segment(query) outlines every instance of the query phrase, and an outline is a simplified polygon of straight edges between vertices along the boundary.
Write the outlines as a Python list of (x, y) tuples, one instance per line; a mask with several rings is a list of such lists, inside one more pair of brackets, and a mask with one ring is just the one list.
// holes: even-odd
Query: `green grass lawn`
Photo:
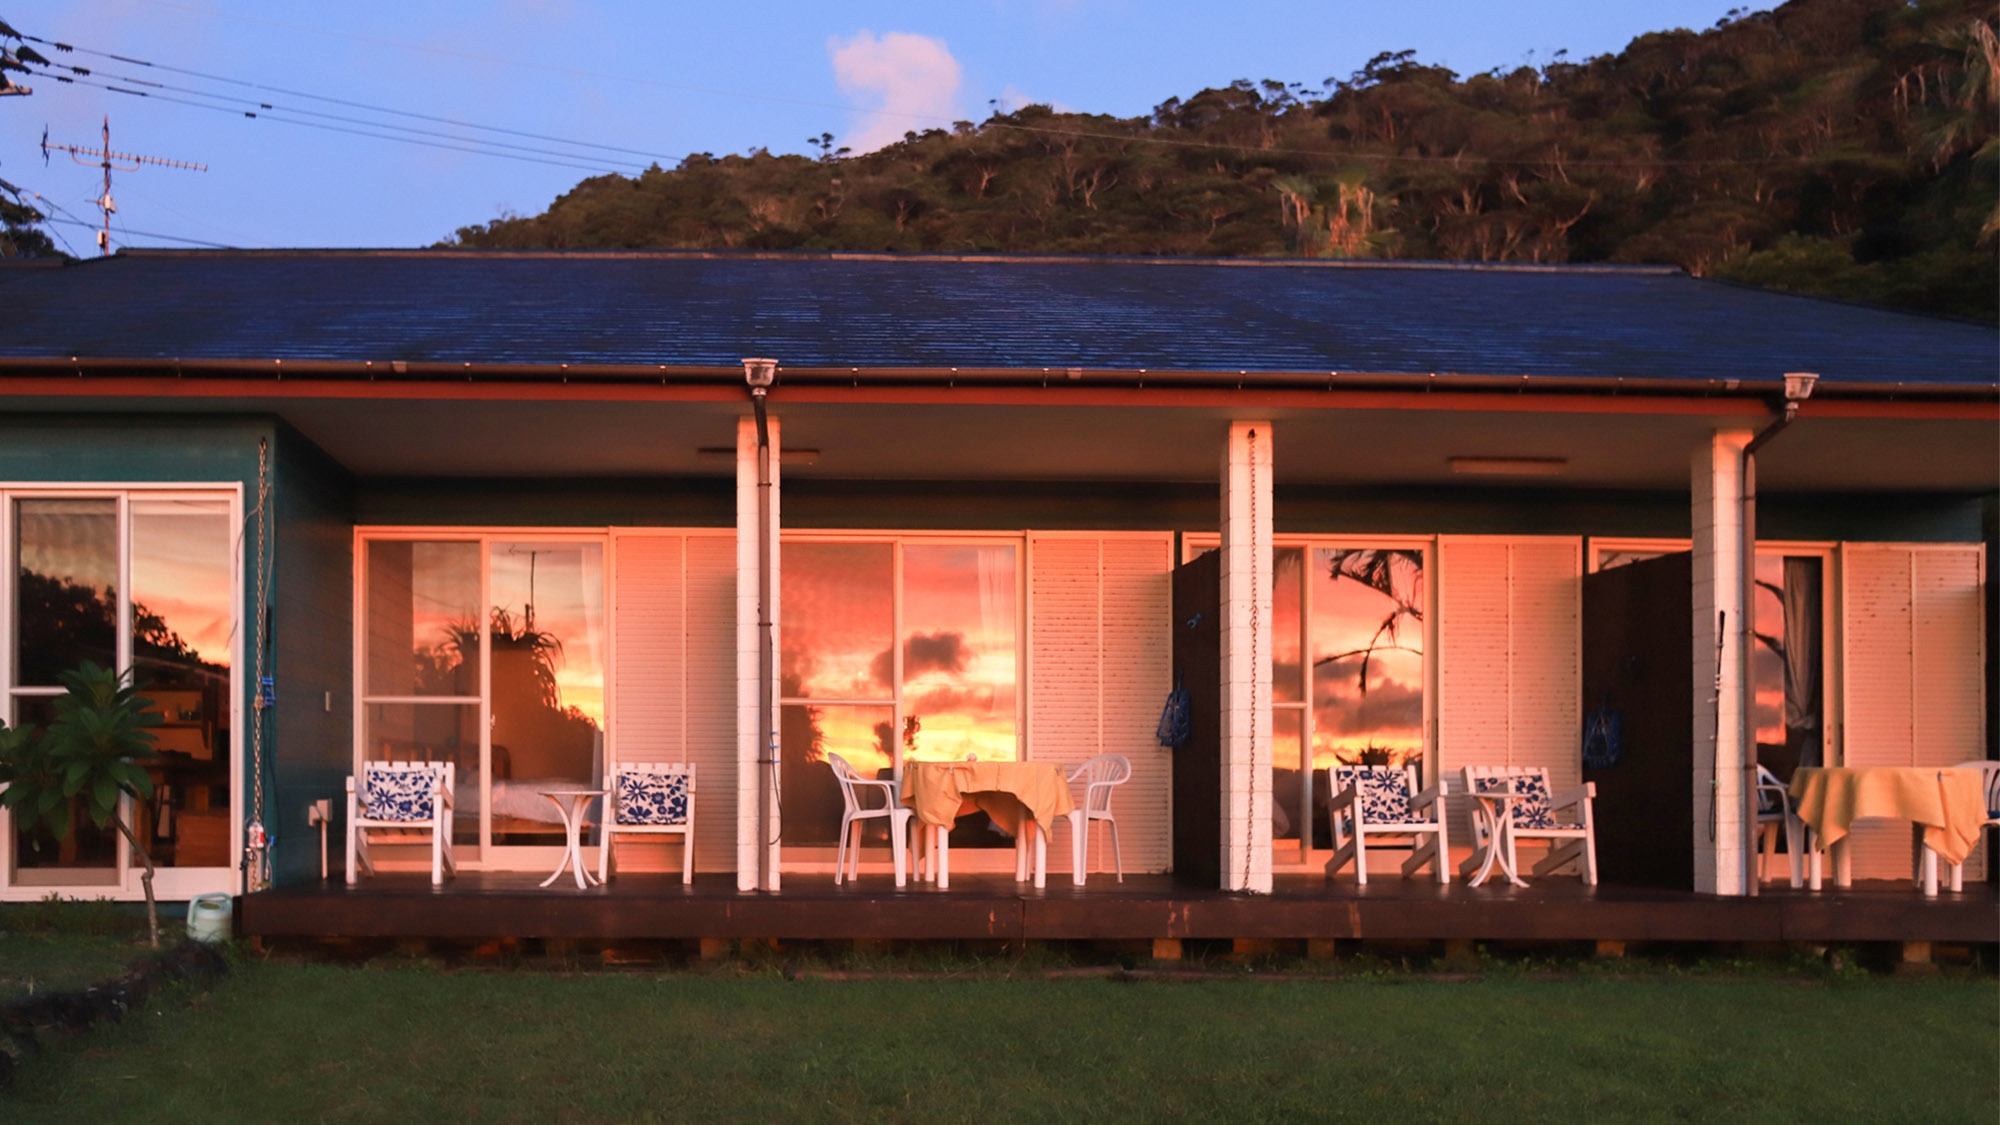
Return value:
[(146, 953), (144, 916), (111, 903), (45, 902), (0, 905), (0, 1004), (32, 992), (80, 988), (120, 976), (135, 959)]
[(988, 1123), (1030, 1120), (1375, 1121), (1994, 1121), (2000, 1118), (2000, 991), (1993, 980), (1735, 979), (1490, 976), (1462, 983), (1416, 978), (1125, 983), (1106, 979), (787, 980), (776, 974), (449, 972), (416, 964), (349, 967), (249, 962), (210, 993), (176, 998), (24, 1063), (13, 1090), (0, 1096), (0, 1119), (17, 1122), (885, 1120)]

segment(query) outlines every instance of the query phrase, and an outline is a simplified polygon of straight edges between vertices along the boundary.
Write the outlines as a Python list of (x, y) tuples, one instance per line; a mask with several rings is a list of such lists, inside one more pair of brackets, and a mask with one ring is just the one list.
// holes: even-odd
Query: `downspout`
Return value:
[(1757, 433), (1743, 449), (1739, 485), (1740, 489), (1741, 555), (1739, 567), (1738, 681), (1742, 712), (1739, 742), (1741, 753), (1742, 861), (1745, 895), (1759, 895), (1756, 834), (1758, 761), (1751, 670), (1755, 634), (1757, 486), (1755, 453), (1793, 423), (1801, 405), (1811, 394), (1818, 375), (1810, 373), (1786, 373), (1784, 377), (1784, 403), (1782, 416)]
[(772, 615), (771, 469), (766, 397), (775, 377), (777, 360), (746, 357), (742, 362), (754, 409), (757, 437), (756, 493), (757, 501), (758, 611), (758, 739), (762, 752), (758, 760), (757, 839), (759, 843), (759, 887), (775, 890), (776, 873), (769, 858), (779, 827), (772, 813), (772, 798), (776, 791), (779, 745), (771, 696), (775, 679)]

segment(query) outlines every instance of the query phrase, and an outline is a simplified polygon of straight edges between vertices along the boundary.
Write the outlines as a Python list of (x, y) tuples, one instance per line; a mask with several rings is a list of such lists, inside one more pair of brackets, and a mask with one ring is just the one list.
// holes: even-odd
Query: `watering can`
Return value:
[(215, 943), (229, 941), (232, 929), (233, 905), (231, 896), (223, 892), (196, 896), (189, 900), (186, 925), (189, 938), (196, 941)]

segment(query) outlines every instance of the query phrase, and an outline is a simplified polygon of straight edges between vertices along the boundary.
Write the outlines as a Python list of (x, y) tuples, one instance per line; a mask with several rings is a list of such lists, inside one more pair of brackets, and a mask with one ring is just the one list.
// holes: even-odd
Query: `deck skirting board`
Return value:
[(1090, 940), (1185, 939), (1799, 942), (1918, 941), (1972, 943), (2000, 941), (2000, 915), (1988, 886), (1931, 902), (1893, 888), (1816, 895), (1789, 892), (1744, 899), (1632, 888), (1585, 889), (1550, 883), (1519, 892), (1391, 884), (1359, 893), (1347, 886), (1306, 885), (1267, 896), (1242, 896), (1176, 885), (1166, 878), (1118, 887), (1024, 891), (998, 879), (944, 892), (921, 888), (798, 886), (778, 894), (742, 893), (720, 878), (699, 879), (692, 889), (665, 879), (629, 878), (587, 893), (553, 893), (474, 875), (438, 891), (417, 880), (377, 879), (349, 888), (336, 884), (292, 887), (246, 896), (236, 911), (243, 935), (255, 937), (406, 938), (482, 941), (503, 937), (586, 940), (766, 938), (784, 940)]

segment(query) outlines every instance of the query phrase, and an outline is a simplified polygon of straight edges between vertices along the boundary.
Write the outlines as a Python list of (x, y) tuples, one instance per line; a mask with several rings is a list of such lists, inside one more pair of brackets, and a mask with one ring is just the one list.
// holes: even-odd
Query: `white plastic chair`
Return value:
[(368, 852), (368, 829), (394, 829), (429, 833), (432, 850), (432, 884), (441, 885), (446, 873), (457, 873), (452, 848), (452, 798), (456, 767), (448, 762), (364, 761), (359, 784), (352, 774), (346, 780), (347, 822), (347, 847), (346, 882), (353, 885), (362, 871), (375, 874)]
[(1449, 851), (1443, 786), (1439, 784), (1419, 790), (1415, 766), (1340, 765), (1327, 768), (1326, 800), (1335, 850), (1324, 871), (1331, 877), (1352, 860), (1359, 885), (1368, 883), (1367, 852), (1371, 836), (1405, 837), (1412, 853), (1401, 867), (1406, 879), (1429, 863), (1439, 884), (1449, 884)]
[(1493, 791), (1510, 785), (1516, 798), (1508, 805), (1508, 828), (1497, 841), (1483, 817), (1474, 817), (1475, 838), (1473, 855), (1460, 867), (1461, 874), (1471, 873), (1483, 864), (1486, 849), (1504, 845), (1509, 870), (1518, 870), (1515, 847), (1519, 839), (1546, 840), (1550, 845), (1546, 856), (1533, 867), (1534, 875), (1547, 874), (1573, 861), (1578, 863), (1583, 883), (1595, 886), (1598, 882), (1592, 806), (1596, 787), (1590, 781), (1559, 794), (1552, 792), (1546, 768), (1466, 766), (1461, 772), (1467, 792)]
[(1786, 839), (1790, 886), (1796, 889), (1804, 885), (1805, 827), (1792, 806), (1786, 786), (1767, 768), (1759, 764), (1756, 788), (1757, 812), (1756, 817), (1758, 837), (1760, 844), (1759, 881), (1768, 879), (1769, 860), (1775, 853), (1777, 839), (1781, 828)]
[[(1981, 841), (1985, 838), (1983, 828), (2000, 827), (2000, 761), (1986, 760), (1974, 760), (1960, 763), (1952, 768), (1981, 771), (1987, 818), (1982, 823)], [(1963, 890), (1963, 863), (1950, 865), (1950, 890), (1957, 893)]]
[[(862, 821), (873, 819), (889, 819), (889, 835), (893, 858), (895, 885), (900, 888), (906, 885), (906, 841), (909, 823), (915, 811), (901, 804), (894, 781), (863, 778), (838, 754), (827, 753), (827, 761), (841, 789), (844, 805), (836, 862), (835, 882), (838, 886), (845, 877), (858, 877), (858, 870)], [(880, 789), (885, 801), (884, 807), (869, 807), (860, 797), (863, 788), (870, 790)]]
[(612, 773), (600, 846), (598, 878), (602, 881), (615, 870), (614, 843), (618, 835), (680, 835), (682, 845), (684, 886), (692, 882), (693, 852), (692, 845), (696, 787), (695, 763), (655, 763), (633, 762), (616, 764)]
[(1132, 769), (1129, 759), (1122, 754), (1106, 753), (1087, 760), (1066, 774), (1068, 783), (1073, 787), (1081, 780), (1084, 784), (1083, 798), (1067, 816), (1070, 824), (1072, 857), (1072, 882), (1076, 885), (1086, 884), (1088, 864), (1088, 845), (1091, 823), (1102, 822), (1109, 826), (1114, 854), (1114, 867), (1118, 881), (1122, 883), (1122, 860), (1116, 819), (1111, 806), (1113, 790), (1131, 779)]

